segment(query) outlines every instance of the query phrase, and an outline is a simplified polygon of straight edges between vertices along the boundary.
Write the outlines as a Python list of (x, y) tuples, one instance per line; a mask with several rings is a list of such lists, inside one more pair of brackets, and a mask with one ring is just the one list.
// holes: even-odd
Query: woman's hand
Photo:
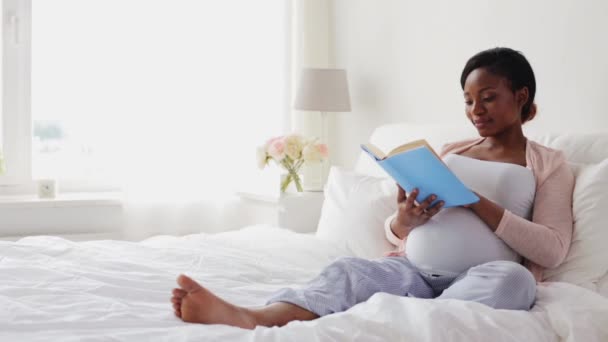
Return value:
[(462, 207), (470, 209), (473, 209), (473, 206), (476, 204), (478, 204), (484, 200), (485, 200), (485, 197), (482, 196), (478, 193), (477, 192), (470, 189), (479, 199), (479, 201), (477, 202), (465, 205), (462, 205)]
[(481, 220), (485, 222), (492, 231), (496, 231), (505, 211), (505, 209), (500, 206), (492, 201), (484, 197), (478, 193), (474, 192), (480, 199), (478, 202), (462, 206), (473, 211)]
[(390, 225), (392, 231), (398, 238), (403, 239), (415, 228), (425, 223), (433, 216), (438, 213), (443, 206), (444, 202), (440, 201), (432, 207), (429, 205), (436, 199), (436, 195), (431, 195), (417, 205), (415, 203), (418, 193), (418, 189), (414, 189), (407, 197), (403, 188), (398, 185), (398, 194), (397, 198), (398, 208), (397, 216), (393, 220)]

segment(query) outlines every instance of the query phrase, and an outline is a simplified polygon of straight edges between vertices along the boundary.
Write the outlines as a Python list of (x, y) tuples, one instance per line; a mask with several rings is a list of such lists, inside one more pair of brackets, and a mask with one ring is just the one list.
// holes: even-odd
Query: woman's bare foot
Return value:
[(175, 315), (184, 321), (190, 323), (217, 324), (224, 324), (249, 329), (253, 329), (257, 324), (256, 319), (252, 313), (248, 310), (229, 303), (216, 296), (212, 293), (190, 278), (184, 275), (180, 275), (177, 280), (178, 285), (182, 288), (177, 288), (173, 290), (173, 296), (171, 300), (173, 304)]

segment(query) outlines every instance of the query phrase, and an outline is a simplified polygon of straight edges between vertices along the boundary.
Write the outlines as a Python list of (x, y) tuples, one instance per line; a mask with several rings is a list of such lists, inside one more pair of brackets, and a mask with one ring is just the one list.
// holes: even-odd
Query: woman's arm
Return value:
[(572, 204), (572, 196), (574, 185), (574, 177), (567, 163), (562, 163), (545, 181), (537, 191), (534, 202), (533, 214), (531, 222), (508, 211), (482, 196), (480, 202), (469, 206), (504, 242), (527, 259), (546, 268), (553, 268), (557, 266), (564, 260), (570, 245), (573, 227)]
[(476, 195), (480, 198), (479, 202), (467, 206), (484, 221), (493, 232), (496, 231), (505, 213), (505, 209), (488, 199), (476, 193)]
[(392, 244), (396, 246), (400, 246), (402, 244), (403, 240), (403, 239), (396, 235), (393, 231), (391, 227), (392, 221), (396, 218), (397, 214), (396, 211), (395, 213), (388, 217), (385, 221), (384, 227), (385, 229), (385, 234), (388, 241)]

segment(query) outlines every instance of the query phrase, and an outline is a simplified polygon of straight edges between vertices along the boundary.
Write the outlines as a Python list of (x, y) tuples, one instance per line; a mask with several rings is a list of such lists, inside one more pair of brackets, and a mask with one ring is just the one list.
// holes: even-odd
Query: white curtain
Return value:
[[(292, 71), (291, 78), (293, 91), (296, 90), (299, 74), (302, 68), (310, 67), (319, 68), (336, 67), (331, 58), (332, 42), (330, 28), (332, 2), (327, 0), (294, 0), (293, 4), (292, 39)], [(322, 132), (322, 120), (320, 112), (312, 112), (294, 111), (292, 129), (306, 136), (320, 136)], [(326, 179), (328, 168), (323, 168), (321, 164), (304, 165), (303, 172), (305, 184), (309, 179)], [(335, 155), (335, 144), (332, 140), (333, 121), (330, 115), (328, 129), (331, 135), (328, 143), (330, 154), (330, 161)]]
[[(120, 185), (124, 191), (126, 235), (133, 238), (162, 233), (179, 234), (202, 231), (211, 232), (236, 228), (242, 224), (234, 194), (245, 184), (256, 182), (260, 173), (256, 168), (255, 147), (274, 135), (282, 134), (288, 117), (289, 75), (288, 1), (225, 0), (221, 1), (174, 0), (33, 0), (33, 58), (32, 107), (34, 120), (60, 120), (69, 128), (69, 137), (94, 151), (89, 171), (106, 181)], [(59, 173), (71, 172), (63, 168)]]

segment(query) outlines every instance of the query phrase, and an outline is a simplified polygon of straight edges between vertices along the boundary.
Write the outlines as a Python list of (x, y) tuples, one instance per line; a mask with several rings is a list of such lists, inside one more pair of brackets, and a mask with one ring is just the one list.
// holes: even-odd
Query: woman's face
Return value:
[(517, 125), (521, 127), (521, 110), (528, 98), (528, 91), (527, 86), (514, 92), (511, 90), (509, 82), (506, 78), (492, 74), (483, 68), (479, 68), (472, 71), (468, 76), (465, 82), (464, 88), (465, 112), (468, 118), (476, 128), (482, 137), (493, 136)]

